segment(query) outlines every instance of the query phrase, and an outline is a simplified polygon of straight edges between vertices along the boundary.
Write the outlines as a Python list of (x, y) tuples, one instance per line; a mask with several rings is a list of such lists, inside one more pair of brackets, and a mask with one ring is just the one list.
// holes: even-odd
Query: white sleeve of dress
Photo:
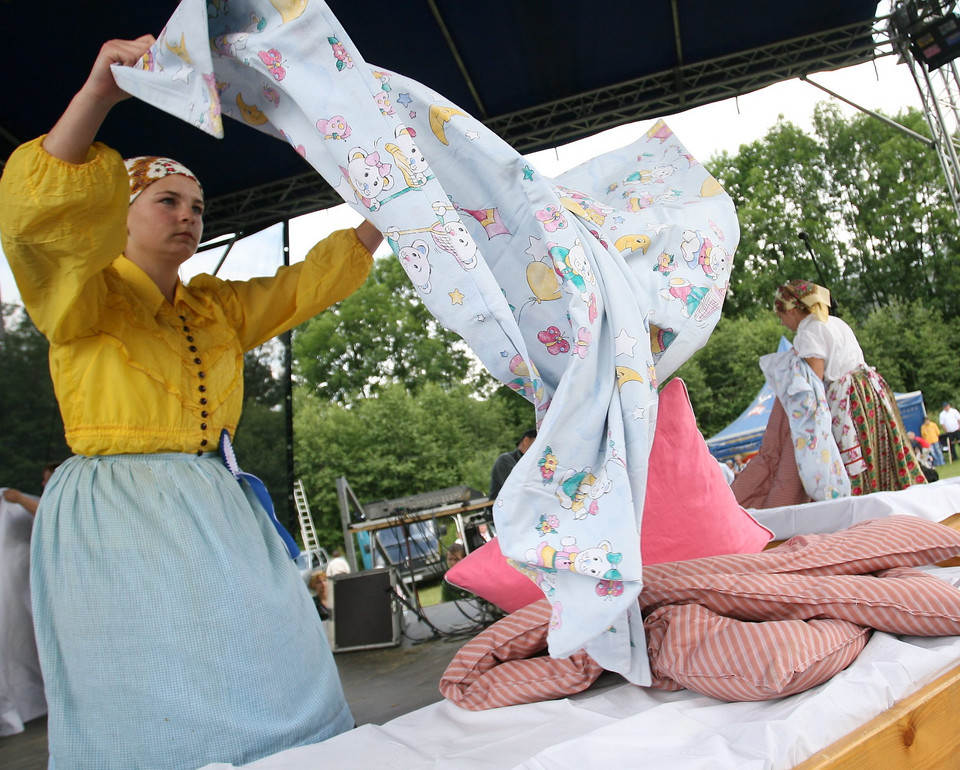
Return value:
[(829, 345), (827, 337), (825, 324), (815, 320), (805, 324), (798, 330), (793, 343), (796, 350), (801, 358), (814, 358), (827, 359)]

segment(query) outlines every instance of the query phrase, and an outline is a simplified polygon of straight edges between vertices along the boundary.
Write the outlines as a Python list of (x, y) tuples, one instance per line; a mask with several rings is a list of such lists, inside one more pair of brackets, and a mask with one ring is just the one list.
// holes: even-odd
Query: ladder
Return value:
[(310, 554), (318, 553), (319, 545), (311, 512), (303, 488), (302, 481), (298, 479), (294, 483), (293, 487), (294, 499), (298, 515), (302, 539), (305, 551)]

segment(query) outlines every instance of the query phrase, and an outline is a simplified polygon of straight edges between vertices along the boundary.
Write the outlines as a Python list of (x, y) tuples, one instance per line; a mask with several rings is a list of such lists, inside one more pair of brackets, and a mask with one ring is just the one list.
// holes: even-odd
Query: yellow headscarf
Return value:
[(801, 307), (806, 309), (822, 322), (827, 322), (831, 300), (830, 292), (825, 288), (809, 281), (795, 280), (779, 286), (776, 291), (775, 307), (778, 312), (785, 312), (795, 307)]

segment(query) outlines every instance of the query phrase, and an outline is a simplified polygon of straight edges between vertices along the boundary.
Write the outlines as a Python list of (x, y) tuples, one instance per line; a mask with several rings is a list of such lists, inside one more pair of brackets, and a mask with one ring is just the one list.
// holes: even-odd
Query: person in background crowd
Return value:
[(930, 445), (933, 457), (934, 466), (940, 466), (945, 463), (940, 442), (940, 427), (926, 414), (921, 427), (921, 435)]
[[(4, 499), (10, 502), (15, 503), (20, 505), (32, 515), (35, 515), (38, 509), (40, 501), (37, 497), (24, 493), (19, 490), (12, 488), (6, 488), (3, 493)], [(49, 480), (60, 463), (47, 463), (42, 470), (41, 487), (41, 495)]]
[(956, 460), (958, 456), (957, 444), (960, 439), (960, 412), (947, 401), (944, 401), (938, 420), (943, 430), (943, 439), (945, 440), (952, 459)]
[(338, 575), (349, 574), (351, 571), (349, 563), (340, 550), (334, 550), (330, 560), (326, 567), (326, 575), (328, 578)]
[(497, 457), (492, 468), (489, 496), (490, 499), (495, 499), (510, 473), (522, 456), (532, 444), (538, 433), (534, 428), (523, 433), (516, 443), (515, 449), (501, 454)]

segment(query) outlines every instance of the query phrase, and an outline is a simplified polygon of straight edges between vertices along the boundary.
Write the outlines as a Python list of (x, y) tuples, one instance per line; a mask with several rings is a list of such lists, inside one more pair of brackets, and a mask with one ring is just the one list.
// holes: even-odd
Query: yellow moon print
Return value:
[(262, 125), (268, 122), (268, 118), (258, 106), (246, 104), (242, 98), (242, 93), (237, 93), (236, 102), (244, 121), (252, 125)]
[(451, 107), (443, 107), (436, 105), (431, 105), (429, 109), (429, 119), (432, 131), (444, 145), (448, 145), (449, 143), (445, 135), (445, 125), (454, 115), (466, 116), (466, 113)]
[(624, 235), (615, 242), (615, 247), (618, 251), (622, 252), (628, 249), (633, 252), (640, 250), (645, 254), (651, 243), (649, 236), (641, 234)]
[(616, 366), (616, 374), (618, 389), (622, 389), (623, 385), (628, 382), (634, 382), (643, 383), (643, 379), (637, 371), (623, 366)]
[(186, 47), (183, 34), (181, 34), (179, 41), (176, 45), (172, 45), (168, 40), (166, 43), (167, 48), (188, 64), (192, 64), (191, 59)]
[(724, 193), (723, 189), (719, 182), (712, 176), (710, 176), (702, 183), (700, 193), (701, 197), (709, 197)]
[(304, 12), (308, 4), (308, 0), (270, 0), (271, 4), (281, 15), (284, 24), (293, 20), (301, 16)]

